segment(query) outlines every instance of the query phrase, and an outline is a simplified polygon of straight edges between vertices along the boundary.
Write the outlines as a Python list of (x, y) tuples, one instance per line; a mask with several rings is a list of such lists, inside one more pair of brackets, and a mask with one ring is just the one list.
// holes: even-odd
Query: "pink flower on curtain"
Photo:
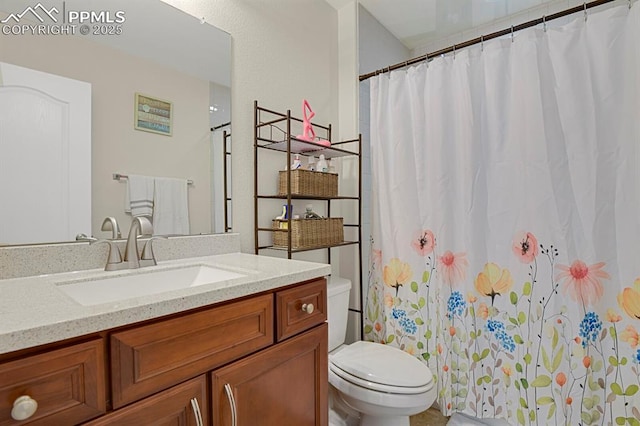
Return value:
[(539, 254), (538, 242), (536, 238), (532, 233), (528, 232), (519, 232), (516, 236), (513, 242), (512, 248), (514, 253), (522, 263), (528, 264), (534, 261), (535, 257)]
[(634, 283), (632, 287), (628, 287), (623, 290), (623, 292), (618, 295), (618, 303), (622, 310), (628, 315), (632, 318), (636, 319), (640, 319), (640, 278), (637, 278)]
[(509, 291), (513, 284), (513, 280), (509, 270), (507, 269), (501, 269), (496, 263), (486, 263), (482, 272), (479, 273), (475, 280), (475, 286), (480, 294), (491, 297), (492, 303), (494, 302), (495, 296), (504, 294)]
[(450, 285), (456, 284), (465, 280), (466, 276), (466, 270), (468, 266), (468, 262), (466, 258), (466, 253), (462, 252), (458, 253), (453, 253), (447, 250), (442, 256), (438, 257), (438, 271), (444, 283)]
[(371, 256), (374, 267), (379, 267), (382, 263), (382, 251), (379, 249), (372, 249), (371, 254)]
[(477, 311), (477, 316), (481, 318), (486, 320), (489, 316), (489, 309), (486, 303), (480, 303), (480, 304)]
[(610, 278), (609, 274), (602, 269), (606, 264), (602, 262), (587, 266), (582, 260), (575, 260), (570, 266), (558, 264), (557, 268), (561, 271), (555, 279), (564, 281), (563, 294), (568, 294), (574, 301), (583, 303), (585, 305), (590, 305), (598, 301), (602, 296), (604, 292), (604, 288), (601, 280)]
[(422, 230), (424, 231), (419, 231), (413, 239), (411, 245), (413, 248), (419, 255), (424, 257), (430, 254), (433, 250), (435, 246), (435, 238), (433, 232), (430, 230)]
[(636, 329), (632, 325), (628, 325), (620, 334), (620, 340), (621, 340), (629, 344), (632, 348), (636, 348), (639, 343), (640, 337)]
[(385, 266), (383, 270), (383, 280), (386, 285), (396, 290), (396, 297), (398, 293), (399, 287), (407, 283), (412, 278), (412, 272), (409, 264), (404, 262), (397, 258), (392, 258), (387, 266)]

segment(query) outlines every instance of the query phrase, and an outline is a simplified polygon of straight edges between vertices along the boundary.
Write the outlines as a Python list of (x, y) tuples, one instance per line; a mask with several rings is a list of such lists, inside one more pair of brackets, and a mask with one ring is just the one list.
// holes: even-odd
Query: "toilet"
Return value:
[[(329, 364), (329, 375), (331, 406), (345, 408), (352, 415), (360, 418), (355, 424), (362, 426), (409, 426), (409, 416), (425, 411), (435, 402), (437, 390), (433, 380), (433, 376), (428, 367), (416, 358), (398, 348), (377, 343), (361, 341), (345, 345), (349, 297), (351, 282), (345, 279), (331, 276), (328, 281)], [(354, 424), (346, 421), (342, 424)]]

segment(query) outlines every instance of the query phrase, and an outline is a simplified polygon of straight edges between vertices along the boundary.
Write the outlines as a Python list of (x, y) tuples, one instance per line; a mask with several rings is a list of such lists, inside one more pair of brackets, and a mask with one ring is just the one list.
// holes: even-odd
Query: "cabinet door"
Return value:
[[(72, 425), (95, 417), (106, 412), (104, 345), (102, 338), (53, 350), (2, 364), (0, 364), (0, 426), (28, 423), (35, 425)], [(14, 402), (19, 398), (34, 400), (37, 404), (37, 410), (25, 421), (13, 420), (11, 414)]]
[(274, 339), (273, 322), (273, 297), (270, 293), (225, 305), (112, 334), (111, 339), (111, 355), (113, 407), (118, 408), (242, 357), (272, 344)]
[(202, 375), (187, 382), (177, 385), (172, 388), (88, 423), (86, 426), (129, 425), (196, 426), (209, 424), (208, 403), (206, 388), (206, 376)]
[[(212, 379), (212, 392), (213, 426), (280, 426), (285, 425), (308, 426), (326, 426), (328, 422), (327, 394), (328, 390), (328, 361), (327, 324), (325, 323), (313, 329), (211, 373)], [(236, 423), (233, 423), (232, 415), (236, 417)]]

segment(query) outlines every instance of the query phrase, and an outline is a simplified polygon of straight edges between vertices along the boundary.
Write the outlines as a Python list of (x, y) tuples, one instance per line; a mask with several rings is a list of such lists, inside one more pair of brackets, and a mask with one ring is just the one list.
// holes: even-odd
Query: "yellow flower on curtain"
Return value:
[(404, 262), (397, 258), (392, 258), (387, 266), (385, 266), (383, 270), (383, 280), (386, 285), (396, 290), (396, 297), (398, 293), (399, 287), (409, 282), (412, 276), (411, 268), (409, 264)]
[(620, 333), (620, 340), (625, 342), (629, 344), (632, 348), (636, 348), (639, 343), (640, 337), (636, 329), (632, 325), (628, 325), (625, 330)]
[(618, 295), (618, 303), (624, 312), (631, 317), (636, 319), (640, 319), (640, 278), (637, 278), (634, 283), (632, 287), (628, 287), (623, 290), (623, 292)]
[(511, 274), (507, 268), (503, 269), (494, 263), (487, 263), (484, 267), (483, 271), (479, 273), (475, 280), (475, 287), (480, 294), (491, 297), (492, 303), (493, 304), (496, 295), (502, 295), (509, 291), (513, 284), (513, 280)]
[(612, 323), (620, 322), (622, 319), (622, 317), (613, 310), (614, 309), (609, 308), (606, 313), (607, 322), (608, 321)]

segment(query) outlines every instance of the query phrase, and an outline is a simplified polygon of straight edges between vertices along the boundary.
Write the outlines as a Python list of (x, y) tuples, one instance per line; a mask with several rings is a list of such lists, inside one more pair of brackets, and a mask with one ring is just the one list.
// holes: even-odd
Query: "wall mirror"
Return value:
[[(83, 228), (69, 227), (69, 217), (55, 217), (52, 204), (74, 196), (52, 197), (38, 189), (40, 185), (60, 177), (50, 170), (51, 160), (38, 165), (33, 153), (47, 151), (36, 147), (25, 148), (27, 132), (10, 135), (0, 126), (0, 148), (5, 151), (21, 145), (21, 150), (12, 150), (11, 164), (32, 165), (16, 169), (7, 176), (8, 160), (0, 160), (0, 194), (14, 193), (13, 203), (3, 203), (2, 210), (16, 209), (11, 218), (0, 225), (0, 245), (30, 244), (72, 241), (79, 232), (98, 238), (111, 238), (111, 232), (101, 230), (104, 217), (115, 217), (125, 238), (132, 217), (125, 210), (126, 176), (135, 175), (188, 179), (189, 234), (225, 233), (225, 203), (230, 217), (230, 172), (224, 174), (224, 164), (230, 166), (230, 156), (223, 152), (224, 133), (230, 151), (231, 64), (231, 39), (229, 34), (159, 0), (45, 0), (38, 2), (22, 0), (3, 0), (0, 6), (0, 62), (9, 68), (3, 73), (0, 67), (0, 89), (11, 81), (13, 74), (24, 75), (16, 66), (90, 84), (90, 128), (88, 165), (90, 185), (85, 201), (90, 205), (90, 222)], [(137, 126), (135, 110), (140, 94), (145, 99), (163, 101), (170, 106), (170, 131), (150, 132)], [(67, 159), (67, 147), (50, 151), (48, 158), (56, 158), (68, 168), (64, 179), (86, 166)], [(29, 229), (49, 218), (46, 228), (67, 227), (62, 237), (47, 237), (45, 232), (30, 234)], [(17, 112), (14, 104), (1, 89), (0, 96), (5, 98), (5, 111)], [(19, 229), (18, 237), (3, 240), (2, 229)], [(46, 144), (50, 138), (36, 132), (28, 137)], [(42, 117), (29, 118), (30, 127), (38, 128)], [(25, 191), (27, 180), (33, 184)], [(17, 224), (22, 217), (27, 223)]]

